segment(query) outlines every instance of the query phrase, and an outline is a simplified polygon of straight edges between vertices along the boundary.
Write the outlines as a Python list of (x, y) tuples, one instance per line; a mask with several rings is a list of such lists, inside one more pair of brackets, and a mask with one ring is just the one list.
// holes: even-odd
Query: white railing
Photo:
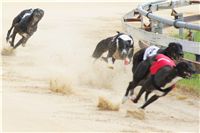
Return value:
[(161, 0), (159, 1), (151, 2), (143, 4), (138, 6), (137, 9), (133, 10), (125, 15), (123, 18), (122, 23), (125, 30), (127, 32), (139, 40), (147, 42), (150, 44), (153, 44), (162, 46), (166, 46), (171, 42), (178, 42), (182, 44), (183, 48), (184, 51), (189, 52), (195, 54), (200, 54), (200, 44), (199, 42), (195, 42), (182, 39), (180, 39), (172, 37), (162, 34), (151, 32), (146, 31), (138, 27), (134, 27), (130, 22), (126, 22), (123, 20), (127, 19), (130, 19), (134, 17), (134, 12), (137, 11), (141, 16), (142, 17), (146, 17), (155, 22), (155, 21), (161, 23), (162, 25), (166, 25), (175, 26), (176, 28), (183, 29), (195, 30), (200, 31), (200, 26), (196, 24), (187, 23), (182, 21), (166, 19), (167, 18), (163, 18), (152, 13), (155, 11), (166, 9), (173, 9), (176, 7), (187, 6), (192, 4), (188, 1), (184, 0), (175, 0), (171, 1)]

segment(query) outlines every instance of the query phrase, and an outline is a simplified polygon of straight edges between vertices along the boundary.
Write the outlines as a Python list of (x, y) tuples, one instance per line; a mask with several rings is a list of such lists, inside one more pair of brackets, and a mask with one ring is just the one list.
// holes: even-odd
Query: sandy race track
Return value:
[[(122, 31), (121, 22), (120, 20), (123, 15), (137, 6), (137, 3), (3, 3), (3, 37), (1, 39), (4, 48), (8, 45), (5, 40), (6, 34), (11, 25), (12, 20), (22, 9), (39, 7), (45, 10), (45, 14), (38, 27), (38, 31), (30, 38), (25, 47), (19, 47), (12, 56), (2, 56), (2, 63), (3, 73), (2, 78), (3, 84), (2, 97), (2, 116), (3, 131), (12, 132), (42, 132), (46, 131), (51, 132), (66, 132), (79, 131), (86, 132), (90, 131), (97, 132), (101, 131), (106, 132), (179, 132), (186, 132), (199, 133), (199, 99), (191, 96), (186, 96), (179, 94), (176, 90), (169, 95), (159, 100), (147, 108), (144, 112), (144, 119), (138, 119), (135, 117), (127, 116), (126, 110), (136, 109), (142, 104), (142, 100), (136, 105), (128, 102), (120, 106), (120, 111), (102, 111), (97, 109), (98, 98), (101, 96), (105, 97), (115, 103), (120, 104), (126, 88), (132, 76), (131, 69), (131, 65), (124, 67), (123, 62), (117, 61), (114, 70), (108, 69), (105, 63), (99, 61), (94, 64), (91, 55), (98, 41), (106, 37), (114, 34), (117, 30)], [(50, 81), (55, 82), (61, 87), (65, 85), (65, 90), (60, 93), (56, 93), (50, 89)]]

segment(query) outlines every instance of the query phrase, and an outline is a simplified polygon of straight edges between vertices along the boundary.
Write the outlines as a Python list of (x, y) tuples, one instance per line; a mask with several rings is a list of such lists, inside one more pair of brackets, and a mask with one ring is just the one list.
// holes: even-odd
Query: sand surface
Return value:
[[(120, 107), (119, 111), (106, 111), (98, 110), (97, 106), (99, 97), (105, 97), (115, 103), (120, 104), (128, 83), (132, 78), (131, 65), (125, 67), (121, 61), (116, 62), (114, 70), (108, 69), (105, 63), (98, 61), (94, 64), (91, 55), (97, 43), (102, 39), (111, 35), (114, 35), (117, 30), (122, 31), (120, 18), (138, 5), (136, 3), (3, 3), (3, 38), (0, 38), (3, 43), (3, 47), (9, 46), (5, 41), (6, 34), (11, 25), (12, 20), (22, 9), (39, 7), (45, 10), (45, 14), (38, 26), (38, 30), (28, 41), (25, 47), (19, 47), (12, 56), (2, 56), (2, 89), (0, 93), (2, 94), (2, 126), (3, 131), (12, 132), (42, 132), (46, 131), (51, 132), (66, 132), (79, 131), (86, 132), (90, 131), (97, 132), (138, 132), (142, 133), (147, 132), (186, 132), (199, 133), (199, 99), (189, 96), (181, 100), (177, 98), (176, 89), (172, 94), (165, 97), (152, 104), (143, 112), (138, 114), (144, 115), (143, 120), (136, 117), (132, 117), (133, 112), (127, 115), (127, 111), (136, 110), (143, 103), (142, 99), (136, 106), (129, 101)], [(71, 93), (57, 93), (53, 91), (50, 86), (50, 81), (55, 82), (59, 86), (64, 86), (65, 91)]]

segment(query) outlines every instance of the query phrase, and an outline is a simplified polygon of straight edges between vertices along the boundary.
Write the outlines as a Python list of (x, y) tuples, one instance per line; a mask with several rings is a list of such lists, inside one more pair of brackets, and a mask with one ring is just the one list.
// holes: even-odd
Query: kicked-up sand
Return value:
[(116, 107), (118, 111), (113, 111), (99, 110), (97, 106), (99, 97), (104, 97), (109, 101), (120, 104), (126, 88), (129, 82), (132, 78), (131, 65), (126, 66), (120, 61), (116, 61), (114, 69), (108, 69), (106, 63), (98, 61), (93, 64), (92, 53), (97, 44), (100, 40), (110, 36), (116, 34), (116, 31), (122, 31), (121, 20), (122, 16), (137, 6), (137, 2), (127, 3), (118, 3), (114, 2), (108, 3), (60, 3), (56, 2), (52, 3), (10, 3), (2, 3), (3, 11), (2, 17), (3, 27), (3, 36), (1, 39), (3, 46), (1, 50), (9, 45), (5, 40), (7, 32), (11, 25), (12, 20), (18, 13), (24, 9), (38, 7), (44, 9), (45, 15), (39, 23), (37, 32), (29, 39), (25, 47), (19, 47), (14, 51), (15, 55), (7, 56), (2, 55), (2, 91), (0, 92), (2, 95), (2, 128), (4, 132), (75, 132), (79, 131), (84, 132), (141, 132), (199, 132), (199, 99), (190, 97), (184, 100), (179, 100), (172, 96), (167, 96), (158, 100), (144, 111), (137, 110), (138, 106), (144, 104), (142, 99), (137, 105), (129, 101), (124, 104)]

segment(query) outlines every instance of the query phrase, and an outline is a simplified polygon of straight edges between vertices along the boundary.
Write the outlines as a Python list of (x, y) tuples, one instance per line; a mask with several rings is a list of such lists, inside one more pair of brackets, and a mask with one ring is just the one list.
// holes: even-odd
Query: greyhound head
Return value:
[(34, 9), (32, 14), (33, 22), (34, 24), (39, 22), (42, 18), (44, 15), (44, 11), (41, 9), (38, 8)]
[(127, 58), (129, 54), (130, 49), (134, 48), (133, 47), (133, 42), (134, 44), (133, 39), (130, 35), (124, 34), (121, 35), (117, 37), (119, 38), (116, 39), (117, 47), (119, 48), (117, 48), (120, 58), (123, 59)]
[(195, 72), (195, 69), (193, 67), (191, 63), (187, 62), (180, 62), (180, 64), (179, 62), (175, 68), (175, 70), (176, 68), (178, 72), (178, 76), (182, 77), (183, 78), (188, 78), (192, 76), (192, 74), (196, 73)]
[(184, 54), (183, 53), (183, 49), (181, 44), (180, 43), (172, 42), (170, 43), (169, 43), (168, 47), (166, 49), (166, 55), (167, 55), (171, 58), (175, 60), (181, 60), (182, 59)]

